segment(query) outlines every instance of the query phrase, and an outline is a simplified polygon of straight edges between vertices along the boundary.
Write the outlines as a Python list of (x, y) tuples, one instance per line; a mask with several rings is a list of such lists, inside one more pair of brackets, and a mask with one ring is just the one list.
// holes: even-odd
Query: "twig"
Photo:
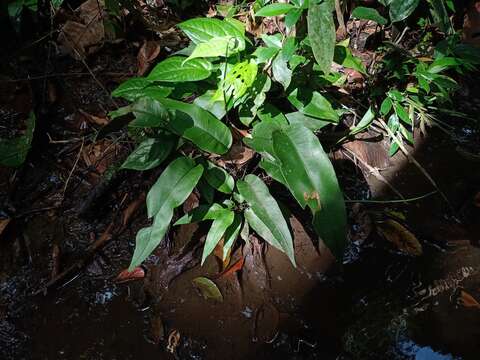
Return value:
[(335, 10), (337, 19), (339, 24), (339, 28), (342, 34), (342, 38), (343, 37), (347, 35), (347, 30), (345, 24), (341, 7), (340, 0), (335, 0)]
[(399, 200), (357, 200), (353, 199), (349, 200), (345, 200), (346, 203), (368, 203), (379, 204), (400, 203), (405, 203), (412, 202), (424, 199), (437, 193), (439, 191), (435, 190), (433, 191), (428, 193), (420, 196)]
[(359, 161), (368, 171), (380, 181), (386, 184), (393, 192), (399, 196), (402, 200), (398, 200), (401, 202), (405, 200), (404, 196), (381, 174), (378, 168), (373, 167), (363, 160), (350, 150), (345, 148), (343, 148), (343, 150), (349, 153), (353, 156), (354, 156), (354, 159)]
[(65, 193), (72, 175), (77, 165), (81, 155), (83, 148), (84, 144), (84, 140), (82, 137), (82, 142), (76, 159), (69, 174), (64, 186), (64, 188), (62, 194), (62, 198), (64, 197)]
[(394, 140), (410, 162), (412, 162), (421, 172), (436, 189), (449, 206), (451, 208), (453, 208), (445, 194), (441, 190), (437, 184), (434, 180), (425, 169), (410, 153), (406, 148), (403, 143), (392, 131), (388, 126), (383, 119), (379, 118), (378, 120), (389, 135)]

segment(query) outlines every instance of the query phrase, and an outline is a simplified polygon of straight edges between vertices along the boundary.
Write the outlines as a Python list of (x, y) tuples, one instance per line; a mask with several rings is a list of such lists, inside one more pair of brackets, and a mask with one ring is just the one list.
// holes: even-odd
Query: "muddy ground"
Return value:
[[(146, 224), (143, 196), (162, 169), (143, 173), (111, 171), (114, 165), (122, 161), (134, 145), (124, 132), (115, 132), (94, 143), (94, 139), (108, 111), (117, 107), (108, 94), (118, 83), (138, 72), (137, 56), (142, 41), (107, 43), (82, 63), (67, 55), (43, 57), (48, 46), (5, 47), (0, 85), (0, 113), (3, 121), (22, 122), (31, 109), (37, 110), (37, 126), (33, 146), (24, 165), (18, 169), (0, 169), (0, 216), (3, 227), (0, 236), (0, 359), (336, 359), (480, 359), (480, 288), (480, 164), (478, 156), (480, 133), (474, 122), (446, 119), (457, 128), (453, 138), (433, 128), (427, 137), (418, 138), (413, 154), (438, 184), (448, 202), (437, 192), (421, 197), (436, 190), (417, 168), (399, 154), (388, 160), (385, 141), (371, 142), (358, 141), (331, 153), (349, 207), (349, 244), (343, 262), (336, 262), (325, 247), (314, 237), (303, 212), (294, 206), (289, 220), (293, 231), (298, 269), (293, 269), (286, 257), (252, 236), (250, 242), (235, 250), (233, 260), (244, 258), (242, 270), (218, 277), (223, 268), (213, 256), (201, 268), (197, 246), (205, 238), (205, 229), (192, 224), (171, 231), (167, 241), (145, 262), (146, 278), (121, 284), (114, 279), (128, 266), (133, 249), (136, 231)], [(480, 92), (473, 76), (455, 101), (456, 108), (478, 118)], [(191, 282), (197, 276), (213, 278), (222, 293), (223, 303), (204, 299)], [(417, 240), (403, 247), (391, 242), (387, 232), (393, 220)], [(389, 202), (397, 196), (362, 165), (365, 161), (380, 169), (392, 187), (406, 198), (422, 198), (405, 202)], [(275, 184), (271, 189), (284, 204), (292, 204), (286, 189)]]

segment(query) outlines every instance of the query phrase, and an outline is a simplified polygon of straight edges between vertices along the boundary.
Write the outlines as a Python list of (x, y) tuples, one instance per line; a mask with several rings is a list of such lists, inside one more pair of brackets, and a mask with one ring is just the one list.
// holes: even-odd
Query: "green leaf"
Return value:
[(381, 114), (385, 116), (391, 111), (393, 104), (392, 100), (388, 97), (387, 97), (382, 101), (380, 109)]
[(275, 80), (283, 85), (284, 89), (287, 89), (290, 84), (292, 77), (292, 71), (288, 68), (288, 64), (287, 60), (283, 57), (281, 51), (275, 58), (272, 63), (272, 69), (273, 77)]
[(211, 63), (204, 59), (193, 59), (188, 61), (184, 61), (188, 58), (177, 56), (172, 56), (156, 65), (147, 78), (148, 81), (179, 82), (204, 80), (211, 75), (212, 66)]
[(215, 101), (213, 99), (215, 94), (215, 90), (209, 90), (194, 100), (194, 104), (195, 104), (215, 115), (218, 119), (222, 119), (226, 114), (225, 105), (224, 101), (219, 100)]
[(225, 37), (234, 37), (237, 44), (236, 47), (236, 51), (242, 51), (245, 47), (245, 38), (244, 34), (237, 25), (234, 25), (228, 21), (211, 18), (194, 18), (196, 19), (191, 19), (178, 24), (178, 27), (191, 39), (193, 43), (198, 44), (207, 42), (214, 38)]
[(235, 185), (235, 180), (227, 171), (220, 167), (215, 165), (212, 162), (208, 161), (206, 163), (206, 169), (204, 175), (207, 182), (214, 188), (221, 192), (228, 194), (232, 193)]
[(303, 12), (303, 9), (300, 9), (296, 8), (298, 9), (293, 9), (289, 11), (286, 15), (285, 20), (285, 24), (288, 29), (289, 29), (293, 28), (300, 18)]
[(392, 22), (398, 22), (403, 20), (410, 16), (417, 7), (420, 0), (391, 0), (389, 3), (389, 15)]
[(394, 103), (394, 108), (396, 113), (401, 120), (410, 125), (412, 124), (412, 121), (409, 116), (407, 111), (402, 105), (398, 103)]
[(142, 128), (153, 127), (163, 127), (167, 125), (170, 119), (170, 115), (166, 108), (158, 101), (147, 98), (141, 98), (135, 103), (130, 106), (131, 110), (135, 116), (135, 120), (129, 123), (129, 127), (138, 127)]
[(208, 255), (210, 255), (220, 241), (228, 227), (233, 223), (234, 217), (234, 211), (227, 210), (224, 212), (216, 218), (215, 218), (207, 235), (202, 255), (201, 266), (203, 264)]
[(242, 224), (242, 218), (239, 214), (235, 213), (234, 219), (231, 225), (226, 229), (224, 237), (223, 256), (223, 261), (227, 258), (230, 251), (237, 238), (241, 228)]
[(209, 205), (200, 205), (189, 212), (176, 221), (174, 225), (175, 226), (192, 223), (208, 220), (213, 220), (218, 217), (224, 212), (229, 210), (225, 209), (220, 205), (216, 203)]
[(254, 119), (257, 115), (259, 109), (264, 103), (267, 97), (266, 93), (270, 90), (271, 86), (271, 82), (270, 77), (262, 73), (257, 76), (254, 82), (244, 97), (247, 97), (247, 100), (239, 99), (240, 104), (238, 112), (239, 119), (244, 125), (249, 126)]
[(325, 74), (329, 74), (333, 62), (336, 36), (335, 33), (335, 26), (332, 13), (334, 9), (334, 0), (324, 0), (323, 2), (319, 3), (315, 1), (310, 1), (307, 18), (308, 30), (308, 34), (314, 56), (320, 68)]
[(146, 198), (148, 218), (153, 217), (165, 208), (169, 208), (173, 209), (182, 204), (190, 194), (202, 175), (203, 169), (203, 165), (196, 165), (192, 159), (185, 157), (180, 157), (170, 163), (147, 194), (147, 200)]
[(264, 42), (267, 46), (267, 47), (271, 47), (276, 48), (280, 50), (282, 47), (283, 46), (282, 41), (282, 35), (277, 33), (277, 34), (272, 35), (262, 34), (261, 37)]
[(194, 104), (190, 104), (170, 99), (161, 99), (157, 100), (166, 108), (175, 111), (175, 116), (172, 116), (169, 123), (168, 129), (177, 134), (192, 142), (202, 150), (217, 154), (223, 154), (228, 151), (232, 143), (232, 136), (228, 127), (209, 112)]
[(249, 207), (245, 212), (245, 216), (250, 226), (266, 241), (286, 254), (295, 267), (293, 241), (287, 223), (276, 201), (269, 192), (267, 187), (259, 177), (249, 174), (244, 179), (237, 182), (237, 187), (241, 196), (243, 196)]
[(328, 156), (324, 151), (317, 137), (309, 130), (303, 126), (293, 125), (273, 132), (273, 145), (275, 156), (280, 162), (285, 184), (302, 208), (309, 207), (314, 215), (313, 223), (316, 231), (335, 256), (341, 258), (345, 244), (346, 232), (346, 211), (342, 193), (339, 187), (335, 172)]
[(222, 37), (216, 37), (204, 42), (197, 44), (191, 55), (189, 57), (187, 61), (190, 61), (190, 59), (208, 57), (228, 57), (238, 52), (238, 46), (239, 44), (235, 37), (229, 36)]
[(142, 170), (149, 170), (161, 164), (171, 152), (177, 142), (177, 138), (171, 135), (163, 134), (155, 138), (149, 138), (141, 142), (133, 152), (128, 157), (122, 165), (121, 168), (125, 169)]
[(291, 10), (295, 8), (293, 5), (285, 3), (274, 3), (265, 6), (255, 13), (255, 16), (267, 17), (272, 16), (277, 16), (285, 14)]
[(388, 22), (388, 20), (379, 14), (379, 12), (375, 9), (366, 7), (358, 6), (352, 12), (351, 16), (354, 18), (374, 21), (381, 25), (386, 25)]
[(373, 121), (375, 119), (375, 115), (371, 108), (372, 107), (370, 107), (359, 122), (355, 126), (350, 129), (350, 135), (352, 136), (357, 134), (367, 129)]
[(279, 49), (275, 47), (258, 47), (256, 49), (252, 55), (257, 58), (257, 62), (258, 64), (267, 62), (268, 61), (274, 57), (279, 51)]
[(302, 125), (313, 131), (317, 131), (332, 123), (329, 121), (320, 120), (316, 118), (308, 116), (304, 114), (299, 111), (286, 114), (285, 115), (291, 125), (297, 124)]
[(35, 128), (36, 120), (35, 113), (31, 111), (27, 120), (26, 121), (26, 129), (25, 133), (21, 136), (15, 138), (9, 139), (0, 139), (0, 165), (10, 167), (18, 167), (23, 164), (25, 160), (30, 149), (33, 138)]
[(258, 123), (253, 127), (252, 136), (251, 138), (244, 138), (244, 142), (253, 149), (257, 152), (265, 152), (271, 154), (273, 153), (272, 140), (272, 135), (273, 131), (280, 129), (288, 124), (282, 113), (281, 116), (277, 116), (272, 118), (267, 118)]
[(223, 297), (220, 291), (214, 282), (205, 277), (198, 277), (194, 279), (193, 278), (192, 282), (196, 288), (200, 291), (205, 300), (209, 300), (207, 299), (212, 299), (219, 302), (223, 302)]
[(306, 115), (325, 120), (329, 120), (336, 123), (339, 121), (339, 117), (336, 111), (332, 107), (329, 101), (322, 95), (319, 92), (308, 89), (303, 89), (297, 88), (289, 94), (288, 99), (297, 110)]
[(173, 215), (173, 210), (165, 208), (162, 213), (158, 214), (162, 216), (156, 217), (153, 225), (149, 227), (140, 229), (136, 236), (136, 243), (134, 252), (128, 271), (132, 271), (136, 267), (140, 265), (155, 249), (163, 239)]
[(348, 46), (336, 45), (334, 53), (334, 62), (345, 67), (353, 69), (363, 74), (367, 74), (366, 68), (362, 61), (359, 57), (354, 56)]
[(112, 96), (117, 97), (122, 97), (128, 100), (132, 101), (136, 100), (140, 96), (138, 95), (139, 91), (151, 85), (152, 81), (148, 80), (145, 78), (136, 78), (134, 77), (129, 79), (121, 84), (112, 92)]
[(227, 104), (231, 100), (235, 102), (237, 100), (244, 95), (247, 91), (253, 84), (257, 75), (258, 67), (255, 61), (251, 60), (249, 61), (245, 61), (235, 64), (231, 69), (226, 75), (224, 80), (221, 85), (221, 93), (225, 95), (227, 99)]

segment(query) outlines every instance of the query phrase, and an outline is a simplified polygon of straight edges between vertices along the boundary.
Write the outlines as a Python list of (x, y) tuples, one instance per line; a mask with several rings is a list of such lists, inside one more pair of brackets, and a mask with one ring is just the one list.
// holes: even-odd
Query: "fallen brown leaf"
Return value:
[(221, 277), (227, 277), (237, 272), (242, 270), (246, 258), (242, 257), (238, 260), (227, 269), (218, 276)]
[(376, 223), (377, 227), (377, 231), (388, 241), (395, 245), (399, 250), (410, 255), (417, 256), (422, 255), (423, 251), (422, 247), (415, 235), (409, 230), (404, 226), (398, 222), (392, 219), (387, 219), (387, 220)]
[(169, 334), (167, 344), (167, 351), (173, 354), (176, 350), (180, 343), (180, 332), (177, 330), (172, 330)]
[(137, 55), (137, 64), (138, 68), (137, 73), (138, 76), (143, 76), (149, 69), (152, 63), (159, 54), (160, 52), (160, 45), (155, 41), (147, 41), (145, 40)]
[(228, 153), (218, 159), (218, 165), (225, 167), (225, 164), (232, 164), (239, 168), (240, 168), (250, 160), (252, 159), (255, 154), (253, 150), (247, 147), (240, 143), (237, 143), (233, 145)]
[(130, 220), (132, 216), (144, 202), (145, 200), (145, 193), (141, 193), (139, 197), (128, 205), (123, 212), (122, 217), (122, 226), (125, 227), (128, 223)]
[(121, 272), (120, 273), (115, 279), (114, 281), (117, 283), (123, 283), (127, 282), (141, 279), (145, 277), (145, 270), (141, 267), (135, 267), (130, 273), (127, 268)]
[(0, 236), (6, 228), (9, 223), (10, 223), (11, 219), (12, 218), (3, 218), (5, 219), (0, 219)]
[(88, 121), (91, 123), (96, 124), (102, 126), (106, 125), (110, 122), (109, 121), (107, 117), (101, 117), (94, 115), (88, 113), (81, 109), (79, 109), (79, 111), (86, 119)]
[(468, 308), (475, 308), (480, 309), (480, 303), (471, 295), (465, 291), (461, 289), (459, 298), (457, 300), (458, 304)]
[(100, 47), (105, 37), (105, 31), (103, 21), (106, 16), (104, 9), (100, 2), (96, 0), (87, 0), (74, 11), (78, 17), (78, 21), (68, 20), (63, 26), (58, 37), (59, 44), (73, 57), (78, 60), (85, 58), (85, 56), (93, 53)]

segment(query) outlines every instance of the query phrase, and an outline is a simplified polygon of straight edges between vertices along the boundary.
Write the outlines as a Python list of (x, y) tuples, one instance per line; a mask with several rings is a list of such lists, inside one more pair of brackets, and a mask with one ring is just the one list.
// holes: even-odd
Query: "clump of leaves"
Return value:
[[(329, 75), (335, 51), (335, 27), (332, 20), (333, 0), (323, 3), (295, 1), (290, 4), (272, 4), (259, 8), (258, 17), (271, 16), (293, 12), (288, 24), (291, 30), (287, 33), (264, 34), (255, 40), (245, 33), (245, 25), (231, 16), (224, 18), (198, 18), (185, 21), (177, 26), (192, 40), (189, 47), (157, 64), (147, 77), (129, 79), (112, 93), (133, 103), (110, 114), (113, 118), (132, 113), (134, 118), (128, 125), (130, 129), (142, 129), (144, 136), (143, 140), (123, 164), (124, 169), (147, 170), (171, 160), (147, 195), (148, 217), (152, 219), (152, 225), (139, 231), (130, 268), (134, 268), (147, 258), (164, 237), (174, 218), (176, 210), (196, 188), (202, 195), (199, 206), (174, 222), (172, 226), (199, 221), (211, 221), (203, 251), (202, 264), (219, 244), (223, 244), (223, 257), (227, 257), (241, 233), (245, 239), (249, 231), (254, 231), (267, 242), (285, 253), (295, 266), (294, 247), (290, 228), (279, 203), (273, 196), (264, 180), (268, 176), (284, 185), (301, 207), (310, 209), (314, 228), (335, 255), (341, 256), (344, 248), (346, 219), (344, 200), (332, 165), (315, 133), (321, 128), (338, 123), (342, 112), (334, 107), (324, 92), (322, 82), (310, 81), (305, 73)], [(241, 169), (233, 165), (227, 165), (230, 153), (236, 148), (248, 146), (256, 155)], [(292, 30), (301, 16), (307, 16), (310, 36), (296, 37)], [(231, 133), (247, 135), (240, 140), (235, 140)], [(320, 36), (319, 29), (329, 37)]]
[[(162, 165), (166, 167), (147, 195), (147, 209), (152, 225), (139, 231), (130, 269), (134, 268), (146, 259), (162, 240), (172, 224), (179, 208), (196, 188), (201, 195), (200, 205), (179, 218), (172, 226), (201, 221), (212, 222), (203, 249), (202, 262), (220, 245), (225, 260), (239, 238), (246, 239), (250, 230), (286, 254), (295, 266), (295, 256), (291, 231), (282, 206), (272, 194), (267, 179), (273, 179), (289, 190), (293, 198), (302, 208), (310, 209), (313, 228), (335, 256), (342, 257), (345, 241), (346, 216), (344, 200), (332, 165), (317, 135), (340, 122), (348, 107), (341, 107), (332, 90), (344, 83), (347, 77), (331, 65), (335, 62), (342, 68), (351, 68), (366, 76), (368, 72), (361, 60), (352, 54), (348, 40), (336, 44), (333, 0), (292, 0), (288, 4), (257, 0), (251, 4), (217, 8), (224, 18), (195, 18), (177, 25), (191, 41), (188, 47), (162, 61), (145, 77), (133, 78), (120, 85), (112, 94), (132, 103), (111, 113), (111, 118), (134, 114), (128, 126), (132, 133), (143, 135), (142, 140), (122, 166), (127, 169), (146, 170)], [(449, 95), (457, 86), (456, 82), (443, 72), (472, 68), (478, 63), (470, 57), (461, 64), (453, 54), (459, 52), (458, 42), (446, 41), (429, 62), (411, 53), (401, 58), (400, 68), (396, 57), (384, 56), (383, 69), (386, 98), (376, 103), (378, 95), (370, 97), (372, 103), (359, 121), (342, 141), (368, 128), (379, 115), (388, 118), (388, 126), (394, 136), (390, 153), (397, 152), (399, 138), (413, 143), (412, 130), (419, 122), (427, 123), (433, 119), (429, 112), (432, 105), (449, 99)], [(379, 10), (371, 8), (356, 8), (351, 17), (370, 19), (382, 26), (390, 23), (400, 23), (413, 13), (419, 4), (418, 0), (405, 1), (389, 0)], [(247, 13), (260, 21), (263, 17), (283, 16), (285, 26), (256, 37), (246, 33), (246, 26), (234, 16), (244, 6), (249, 6)], [(240, 150), (248, 148), (255, 155), (240, 165), (231, 160)], [(439, 11), (444, 8), (432, 0), (433, 17), (445, 27), (449, 24)]]

